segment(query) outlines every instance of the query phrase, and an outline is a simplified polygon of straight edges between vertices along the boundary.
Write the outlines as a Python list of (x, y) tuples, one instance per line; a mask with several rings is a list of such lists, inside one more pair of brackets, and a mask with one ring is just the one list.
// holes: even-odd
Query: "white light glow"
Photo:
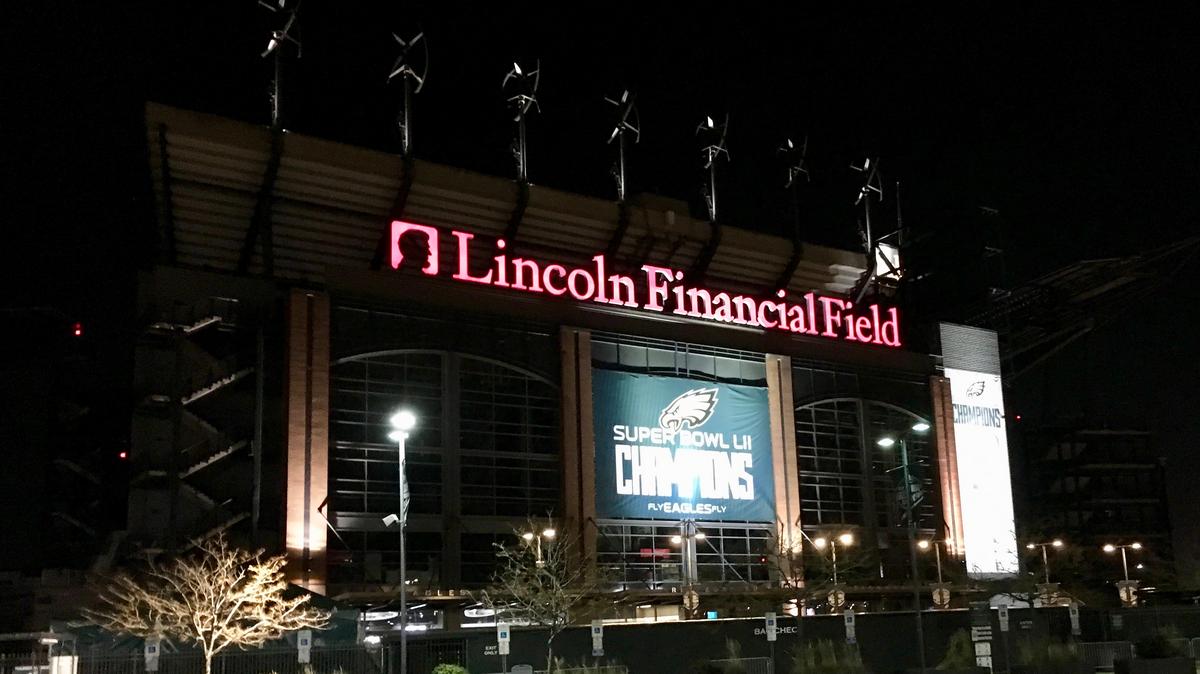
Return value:
[(928, 431), (931, 427), (929, 423), (921, 421), (913, 424), (912, 429), (913, 431), (922, 433)]
[(390, 423), (395, 430), (405, 432), (412, 430), (416, 426), (417, 418), (413, 412), (407, 409), (403, 409), (396, 412), (390, 419)]
[(877, 445), (883, 448), (890, 448), (895, 445), (896, 442), (894, 438), (888, 437), (884, 437), (877, 440)]

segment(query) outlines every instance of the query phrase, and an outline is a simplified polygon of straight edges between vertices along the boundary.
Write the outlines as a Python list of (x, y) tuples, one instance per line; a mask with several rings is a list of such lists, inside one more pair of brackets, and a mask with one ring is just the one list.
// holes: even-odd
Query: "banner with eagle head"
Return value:
[(592, 373), (596, 455), (596, 504), (599, 517), (646, 519), (774, 522), (774, 483), (767, 388), (596, 369)]

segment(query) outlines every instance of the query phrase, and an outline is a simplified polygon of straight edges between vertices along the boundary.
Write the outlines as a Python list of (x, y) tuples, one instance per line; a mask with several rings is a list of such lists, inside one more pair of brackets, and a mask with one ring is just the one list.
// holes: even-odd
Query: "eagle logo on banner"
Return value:
[(660, 427), (671, 432), (678, 432), (686, 426), (689, 429), (696, 429), (709, 420), (715, 411), (718, 388), (701, 388), (687, 391), (674, 399), (660, 414), (659, 423)]
[(966, 391), (966, 395), (969, 397), (980, 397), (984, 392), (986, 383), (984, 379), (971, 384)]

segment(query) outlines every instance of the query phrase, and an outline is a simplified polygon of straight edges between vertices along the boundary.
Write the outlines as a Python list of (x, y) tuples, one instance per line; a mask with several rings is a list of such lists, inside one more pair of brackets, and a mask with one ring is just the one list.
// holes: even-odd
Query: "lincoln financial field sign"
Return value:
[(600, 517), (754, 521), (774, 521), (773, 483), (767, 390), (762, 387), (721, 384), (689, 379), (641, 375), (595, 369), (593, 377), (597, 489), (597, 512)]

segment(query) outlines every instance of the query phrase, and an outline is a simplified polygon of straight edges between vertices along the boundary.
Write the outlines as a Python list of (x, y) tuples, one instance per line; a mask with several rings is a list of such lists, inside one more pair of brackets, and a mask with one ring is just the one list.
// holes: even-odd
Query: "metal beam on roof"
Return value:
[(517, 200), (509, 221), (503, 233), (502, 238), (511, 245), (515, 244), (521, 223), (526, 209), (528, 205), (530, 193), (529, 188), (529, 182), (522, 180), (517, 183), (518, 187)]
[(390, 244), (390, 229), (392, 221), (402, 219), (414, 181), (414, 162), (411, 153), (406, 153), (403, 157), (401, 183), (398, 189), (387, 217), (383, 225), (383, 229), (370, 264), (370, 269), (374, 271), (381, 269), (388, 256), (388, 248)]
[(721, 242), (722, 236), (721, 226), (715, 219), (710, 221), (710, 236), (698, 254), (689, 272), (689, 276), (693, 282), (703, 281), (714, 256)]
[(618, 220), (617, 225), (610, 238), (607, 246), (605, 252), (606, 257), (612, 259), (617, 255), (622, 244), (630, 223), (630, 211), (627, 203), (623, 200), (618, 202)]
[(274, 270), (274, 259), (272, 221), (273, 192), (278, 173), (283, 147), (283, 130), (272, 126), (269, 155), (260, 188), (256, 197), (255, 206), (251, 221), (248, 226), (237, 266), (237, 272), (243, 274), (248, 272), (257, 241), (261, 234), (262, 242), (262, 257), (264, 274), (270, 276)]
[(164, 237), (164, 250), (167, 264), (175, 264), (177, 257), (176, 253), (175, 222), (172, 201), (172, 185), (166, 124), (161, 122), (158, 126), (158, 138), (162, 187), (162, 195), (159, 205)]

